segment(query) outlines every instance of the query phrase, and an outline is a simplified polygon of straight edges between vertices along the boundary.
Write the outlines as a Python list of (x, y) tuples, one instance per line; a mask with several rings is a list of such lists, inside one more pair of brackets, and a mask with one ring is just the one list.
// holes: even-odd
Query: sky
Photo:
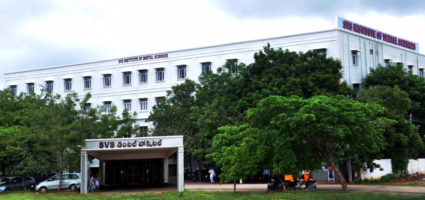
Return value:
[(331, 29), (335, 28), (335, 16), (339, 16), (354, 22), (418, 43), (420, 53), (425, 54), (425, 3), (419, 0), (288, 0), (148, 0), (23, 0), (0, 0), (0, 90), (4, 85), (4, 73), (45, 67), (78, 63), (162, 52), (273, 37)]

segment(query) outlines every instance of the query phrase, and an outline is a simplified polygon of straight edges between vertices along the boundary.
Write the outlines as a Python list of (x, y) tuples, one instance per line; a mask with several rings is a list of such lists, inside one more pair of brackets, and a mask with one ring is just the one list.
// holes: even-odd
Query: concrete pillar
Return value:
[(81, 175), (80, 192), (80, 194), (87, 194), (88, 174), (88, 159), (86, 150), (82, 149), (81, 152), (81, 167), (80, 165)]
[(99, 174), (98, 174), (100, 181), (99, 179), (100, 185), (102, 185), (103, 187), (104, 183), (104, 179), (105, 177), (104, 174), (105, 176), (104, 171), (104, 161), (100, 160), (99, 161)]
[(102, 161), (102, 167), (103, 167), (101, 172), (103, 177), (102, 180), (102, 185), (105, 186), (105, 178), (106, 166), (106, 162), (104, 161)]
[(178, 146), (177, 159), (177, 188), (179, 192), (183, 192), (184, 190), (184, 150), (183, 146), (179, 147)]
[(164, 167), (163, 165), (164, 173), (163, 171), (164, 179), (164, 184), (168, 183), (168, 176), (169, 178), (168, 170), (169, 172), (168, 165), (169, 165), (168, 162), (168, 157), (167, 157), (163, 159), (163, 161)]

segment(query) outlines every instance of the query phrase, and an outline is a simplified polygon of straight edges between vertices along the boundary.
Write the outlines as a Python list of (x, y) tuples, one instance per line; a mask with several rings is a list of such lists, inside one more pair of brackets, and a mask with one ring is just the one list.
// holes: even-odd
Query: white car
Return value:
[[(69, 189), (73, 191), (75, 190), (75, 186), (80, 184), (80, 173), (66, 173), (62, 175), (62, 182), (61, 189)], [(37, 184), (36, 189), (34, 190), (41, 192), (41, 193), (45, 193), (49, 190), (57, 190), (59, 186), (59, 176), (55, 175), (44, 181)]]

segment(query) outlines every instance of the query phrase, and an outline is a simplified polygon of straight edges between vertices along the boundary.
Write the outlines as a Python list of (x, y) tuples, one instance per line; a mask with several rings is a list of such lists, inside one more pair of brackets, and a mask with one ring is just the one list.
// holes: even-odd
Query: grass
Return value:
[(176, 199), (195, 200), (214, 199), (227, 200), (225, 199), (238, 200), (255, 199), (304, 200), (370, 200), (383, 199), (406, 200), (423, 200), (425, 195), (409, 194), (396, 194), (367, 192), (351, 192), (329, 191), (288, 191), (280, 193), (250, 192), (205, 192), (199, 191), (193, 192), (191, 191), (182, 193), (174, 192), (165, 192), (160, 194), (146, 193), (148, 194), (128, 195), (122, 194), (112, 195), (92, 194), (84, 195), (64, 193), (58, 194), (54, 193), (44, 194), (40, 194), (32, 192), (18, 193), (0, 194), (0, 199), (14, 200), (29, 199), (40, 200), (44, 199), (49, 200), (69, 200), (67, 199), (76, 200), (95, 200), (102, 199), (113, 200), (130, 199), (128, 200), (137, 199), (157, 200), (162, 199), (171, 200)]

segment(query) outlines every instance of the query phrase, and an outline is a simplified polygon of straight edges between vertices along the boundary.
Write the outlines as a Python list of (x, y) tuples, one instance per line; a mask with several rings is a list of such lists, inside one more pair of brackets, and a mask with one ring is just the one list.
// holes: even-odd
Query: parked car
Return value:
[[(14, 177), (8, 180), (7, 181), (7, 182), (0, 185), (0, 192), (2, 192), (14, 190), (23, 190), (22, 177)], [(25, 176), (24, 179), (24, 184), (27, 189), (29, 189), (33, 190), (35, 186), (35, 182), (36, 183), (34, 178), (29, 176)]]
[(7, 182), (13, 178), (15, 177), (11, 176), (9, 177), (0, 177), (0, 185), (1, 185)]
[[(61, 189), (69, 189), (74, 192), (76, 185), (80, 184), (80, 173), (66, 173), (62, 175), (62, 180)], [(49, 190), (53, 190), (58, 189), (59, 185), (59, 175), (55, 175), (42, 182), (41, 182), (36, 186), (35, 190), (41, 192), (41, 193), (45, 193)]]

